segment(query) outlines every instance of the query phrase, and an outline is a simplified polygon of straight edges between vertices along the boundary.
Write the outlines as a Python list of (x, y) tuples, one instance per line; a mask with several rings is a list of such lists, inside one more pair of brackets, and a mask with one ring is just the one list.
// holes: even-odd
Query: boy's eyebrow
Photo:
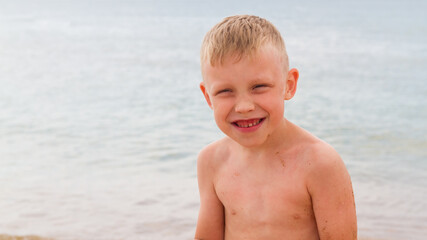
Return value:
[(220, 82), (222, 83), (213, 83), (209, 85), (211, 85), (210, 89), (213, 91), (216, 91), (220, 89), (229, 88), (230, 86), (231, 85), (227, 82), (223, 83), (225, 82)]
[[(252, 85), (262, 83), (270, 83), (272, 82), (270, 78), (265, 76), (258, 76), (246, 81), (250, 85)], [(211, 83), (211, 88), (213, 89), (226, 88), (230, 87), (230, 83), (227, 81), (223, 81), (225, 82), (217, 83)]]
[(268, 77), (264, 76), (257, 76), (257, 77), (249, 81), (249, 83), (253, 84), (262, 83), (270, 83), (271, 81), (272, 80)]

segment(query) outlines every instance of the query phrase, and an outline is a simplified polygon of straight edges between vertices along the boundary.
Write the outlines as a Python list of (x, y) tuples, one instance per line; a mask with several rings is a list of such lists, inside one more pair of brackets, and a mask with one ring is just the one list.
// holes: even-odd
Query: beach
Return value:
[(216, 124), (199, 88), (200, 81), (199, 50), (204, 34), (225, 16), (244, 13), (259, 15), (268, 19), (279, 29), (285, 40), (291, 67), (298, 68), (300, 75), (296, 96), (285, 104), (285, 117), (332, 145), (341, 156), (349, 172), (353, 183), (360, 240), (424, 240), (427, 235), (427, 139), (427, 99), (427, 35), (425, 31), (427, 1), (368, 1), (346, 2), (335, 0), (324, 3), (309, 1), (219, 1), (209, 2), (187, 0), (181, 1), (97, 1), (0, 0), (0, 235), (0, 239), (87, 240), (191, 239), (194, 234), (199, 206), (196, 166), (197, 155), (204, 146), (223, 136)]

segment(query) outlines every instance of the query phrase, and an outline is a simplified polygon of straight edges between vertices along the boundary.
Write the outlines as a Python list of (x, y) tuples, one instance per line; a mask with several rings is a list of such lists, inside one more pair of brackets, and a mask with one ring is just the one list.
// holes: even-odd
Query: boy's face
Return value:
[(243, 146), (250, 147), (260, 146), (268, 140), (269, 136), (281, 127), (283, 122), (284, 106), (284, 101), (292, 98), (295, 93), (298, 76), (298, 71), (295, 69), (286, 72), (284, 63), (274, 47), (268, 45), (263, 47), (251, 58), (243, 57), (240, 61), (236, 62), (234, 58), (228, 58), (222, 65), (212, 66), (206, 62), (202, 65), (202, 69), (204, 81), (199, 85), (210, 107), (213, 109), (215, 120), (219, 128), (228, 136)]

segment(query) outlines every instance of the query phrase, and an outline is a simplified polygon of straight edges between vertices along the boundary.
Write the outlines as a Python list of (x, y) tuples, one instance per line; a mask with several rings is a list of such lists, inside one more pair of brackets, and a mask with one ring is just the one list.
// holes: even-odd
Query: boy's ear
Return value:
[(299, 73), (297, 69), (294, 68), (290, 70), (289, 69), (286, 81), (286, 87), (285, 100), (289, 100), (292, 99), (296, 92), (298, 79), (299, 79)]
[(207, 92), (206, 87), (204, 83), (205, 82), (201, 82), (200, 84), (200, 88), (206, 100), (206, 101), (211, 109), (212, 109), (212, 104), (209, 96)]

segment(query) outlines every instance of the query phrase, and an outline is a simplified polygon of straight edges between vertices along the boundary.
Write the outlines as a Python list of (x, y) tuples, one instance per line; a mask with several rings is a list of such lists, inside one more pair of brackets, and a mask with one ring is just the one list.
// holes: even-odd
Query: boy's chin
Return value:
[(246, 148), (256, 148), (262, 146), (265, 142), (266, 139), (254, 138), (241, 138), (233, 136), (228, 136), (232, 139), (237, 143), (243, 147)]

